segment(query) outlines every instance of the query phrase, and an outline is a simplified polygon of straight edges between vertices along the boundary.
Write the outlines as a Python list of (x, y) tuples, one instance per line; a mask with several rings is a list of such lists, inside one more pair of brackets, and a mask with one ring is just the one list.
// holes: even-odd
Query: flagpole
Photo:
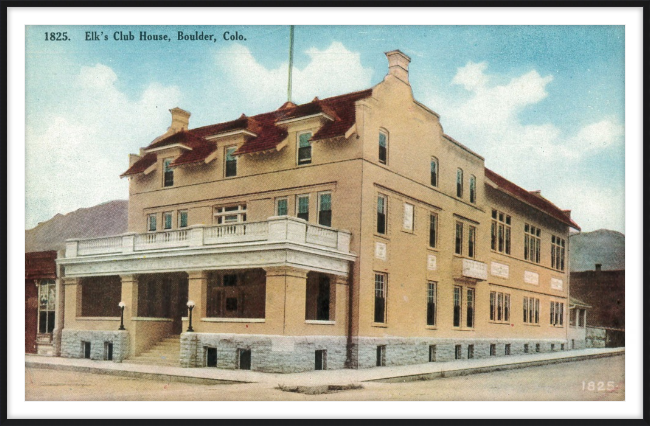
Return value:
[(292, 78), (293, 56), (294, 33), (294, 27), (292, 24), (290, 27), (290, 35), (289, 58), (288, 81), (288, 102), (291, 102), (292, 96)]

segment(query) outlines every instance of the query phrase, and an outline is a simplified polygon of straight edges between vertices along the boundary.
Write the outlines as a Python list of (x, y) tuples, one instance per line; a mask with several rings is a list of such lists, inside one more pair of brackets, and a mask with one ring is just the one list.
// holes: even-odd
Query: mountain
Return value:
[(72, 238), (90, 238), (121, 234), (127, 231), (128, 200), (115, 200), (87, 208), (82, 208), (64, 215), (58, 214), (46, 221), (40, 223), (34, 228), (25, 231), (25, 253), (30, 252), (52, 250), (65, 250), (65, 240)]
[(576, 234), (570, 237), (570, 271), (582, 271), (593, 270), (596, 264), (602, 264), (602, 270), (625, 270), (625, 237), (622, 233), (610, 230), (601, 229), (595, 231)]

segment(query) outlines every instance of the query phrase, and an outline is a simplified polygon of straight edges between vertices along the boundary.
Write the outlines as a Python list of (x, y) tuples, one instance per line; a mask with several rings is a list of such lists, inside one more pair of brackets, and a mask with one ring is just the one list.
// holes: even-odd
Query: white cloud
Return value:
[[(329, 47), (323, 50), (311, 48), (304, 52), (310, 57), (310, 61), (302, 70), (294, 66), (292, 73), (292, 99), (297, 103), (308, 102), (316, 96), (321, 98), (345, 93), (370, 87), (372, 69), (362, 67), (359, 53), (351, 52), (341, 42), (333, 42)], [(275, 69), (268, 69), (257, 61), (248, 48), (240, 44), (233, 44), (217, 53), (217, 66), (226, 76), (229, 82), (250, 99), (256, 102), (264, 103), (265, 107), (279, 107), (287, 98), (288, 62), (283, 63)]]
[(166, 130), (170, 122), (169, 108), (178, 104), (181, 92), (175, 87), (165, 87), (155, 83), (146, 88), (139, 99), (133, 100), (117, 89), (118, 77), (109, 66), (98, 64), (92, 67), (81, 67), (77, 76), (70, 84), (67, 102), (55, 105), (45, 105), (49, 119), (43, 122), (27, 117), (26, 148), (26, 227), (30, 228), (58, 213), (66, 213), (81, 207), (87, 207), (109, 200), (128, 197), (128, 181), (119, 179), (119, 175), (128, 168), (127, 153), (137, 151), (139, 147), (147, 145), (152, 139)]
[[(571, 131), (565, 131), (552, 122), (529, 124), (522, 121), (521, 114), (524, 109), (533, 106), (548, 97), (547, 86), (553, 82), (553, 76), (543, 76), (533, 70), (503, 82), (495, 83), (496, 77), (486, 73), (488, 67), (486, 62), (474, 63), (470, 61), (464, 67), (460, 67), (451, 81), (451, 85), (459, 85), (468, 91), (468, 97), (461, 100), (441, 97), (441, 93), (436, 94), (438, 103), (432, 105), (442, 114), (442, 123), (446, 132), (474, 149), (486, 158), (486, 165), (527, 189), (541, 189), (555, 203), (564, 208), (573, 208), (579, 224), (586, 230), (606, 227), (623, 231), (623, 224), (611, 223), (611, 216), (623, 218), (622, 212), (624, 199), (620, 190), (609, 187), (595, 188), (593, 182), (578, 185), (574, 182), (581, 179), (575, 173), (590, 157), (613, 147), (622, 146), (624, 139), (624, 127), (613, 117), (607, 117)], [(555, 172), (553, 179), (545, 179), (551, 170)], [(611, 214), (617, 209), (621, 210), (621, 216)], [(572, 179), (561, 179), (570, 175)]]

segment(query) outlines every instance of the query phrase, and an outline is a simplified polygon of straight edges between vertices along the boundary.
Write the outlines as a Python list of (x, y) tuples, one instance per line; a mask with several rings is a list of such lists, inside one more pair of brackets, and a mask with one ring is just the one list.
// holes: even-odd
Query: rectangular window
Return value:
[(453, 302), (454, 303), (453, 310), (453, 327), (460, 327), (461, 319), (461, 313), (462, 293), (462, 289), (459, 285), (454, 287)]
[(172, 212), (164, 212), (163, 215), (163, 221), (164, 229), (171, 229), (172, 227)]
[(578, 326), (580, 327), (584, 327), (585, 325), (585, 314), (586, 310), (582, 309), (581, 309), (579, 310), (578, 311)]
[(376, 366), (385, 366), (386, 364), (386, 346), (384, 345), (379, 345), (381, 346), (377, 346), (376, 355)]
[(319, 193), (319, 210), (318, 223), (321, 225), (331, 227), (332, 221), (332, 212), (331, 193)]
[(468, 257), (473, 258), (475, 257), (476, 231), (476, 227), (470, 225), (468, 231)]
[(551, 267), (560, 271), (564, 271), (565, 254), (565, 239), (559, 238), (561, 237), (552, 236), (551, 241)]
[(491, 237), (491, 249), (509, 255), (511, 250), (511, 216), (496, 210), (492, 210)]
[(386, 319), (386, 295), (387, 275), (382, 273), (375, 273), (375, 298), (374, 321), (376, 323), (385, 323)]
[(404, 203), (403, 220), (403, 229), (407, 231), (413, 231), (414, 227), (414, 206), (410, 204), (406, 203)]
[(553, 325), (555, 324), (554, 318), (555, 318), (554, 314), (555, 310), (555, 302), (551, 301), (550, 304), (550, 324)]
[(177, 214), (178, 220), (178, 227), (180, 228), (184, 228), (188, 226), (188, 211), (186, 210), (179, 210)]
[(468, 288), (467, 291), (467, 313), (466, 324), (468, 328), (474, 328), (475, 298), (475, 290)]
[(535, 350), (536, 352), (540, 352), (541, 348), (540, 349), (540, 345), (538, 342), (535, 346)]
[(523, 321), (524, 323), (528, 323), (528, 297), (524, 297), (523, 300)]
[(529, 353), (529, 344), (524, 344), (524, 353)]
[(237, 176), (237, 157), (233, 155), (237, 148), (238, 147), (227, 147), (225, 151), (226, 152), (225, 159), (225, 176), (230, 177)]
[(470, 203), (476, 203), (476, 178), (474, 175), (470, 175)]
[(437, 350), (436, 345), (430, 345), (429, 348), (429, 362), (436, 362)]
[(217, 348), (206, 347), (206, 366), (209, 367), (217, 367)]
[(462, 198), (463, 196), (463, 170), (459, 168), (458, 170), (457, 168), (457, 179), (456, 183), (457, 187), (457, 197)]
[(326, 370), (326, 365), (327, 351), (325, 350), (316, 350), (315, 353), (315, 370)]
[(113, 358), (113, 343), (109, 342), (105, 342), (104, 345), (104, 360), (112, 360)]
[(539, 324), (540, 299), (535, 299), (535, 315), (534, 322), (537, 324)]
[(455, 345), (455, 359), (462, 359), (462, 346), (460, 345)]
[(91, 359), (91, 342), (86, 341), (82, 341), (82, 344), (83, 358), (87, 359)]
[(510, 318), (510, 294), (499, 292), (490, 292), (490, 320), (500, 322), (509, 322)]
[(387, 151), (388, 137), (385, 133), (381, 132), (379, 134), (378, 146), (379, 148), (379, 153), (378, 158), (380, 163), (385, 164), (387, 164)]
[(539, 305), (540, 301), (538, 298), (528, 297), (524, 297), (523, 301), (524, 323), (535, 324), (539, 324)]
[(496, 292), (490, 292), (490, 320), (493, 321), (495, 320), (496, 299)]
[(438, 162), (437, 158), (433, 157), (431, 160), (430, 167), (430, 172), (431, 176), (430, 177), (431, 185), (435, 187), (439, 186), (438, 185)]
[(55, 324), (56, 296), (56, 285), (54, 280), (43, 280), (39, 282), (39, 291), (38, 314), (39, 321), (38, 330), (38, 334), (52, 334)]
[(386, 227), (387, 205), (387, 197), (383, 195), (379, 195), (377, 199), (377, 234), (386, 234)]
[(459, 255), (462, 255), (462, 248), (463, 230), (463, 226), (462, 222), (456, 222), (455, 244), (455, 253)]
[(564, 303), (557, 302), (551, 301), (550, 304), (550, 324), (556, 326), (563, 326), (564, 320)]
[(244, 370), (251, 370), (251, 360), (252, 356), (251, 351), (250, 349), (238, 349), (239, 369)]
[(429, 245), (432, 249), (436, 247), (437, 239), (437, 230), (438, 218), (436, 214), (431, 213), (430, 216), (429, 237)]
[(496, 344), (490, 344), (490, 356), (496, 356)]
[(288, 199), (286, 198), (281, 198), (276, 200), (276, 215), (279, 216), (284, 216), (288, 214)]
[(164, 161), (163, 159), (164, 181), (164, 187), (168, 187), (173, 186), (173, 170), (170, 165), (173, 160), (174, 159), (165, 159)]
[(147, 217), (147, 230), (151, 232), (156, 231), (157, 226), (156, 221), (156, 215), (155, 213), (153, 214), (149, 214)]
[(247, 207), (246, 204), (237, 204), (239, 205), (222, 206), (214, 208), (214, 221), (218, 224), (229, 224), (246, 222), (246, 211)]
[(307, 132), (298, 134), (298, 165), (309, 164), (312, 162), (312, 147), (310, 141), (312, 134), (311, 132)]
[(297, 197), (297, 217), (306, 221), (310, 220), (309, 219), (309, 195), (301, 195)]
[(436, 289), (437, 283), (432, 281), (428, 281), (427, 298), (427, 325), (432, 326), (436, 326), (436, 313), (437, 287)]
[(511, 344), (505, 344), (505, 351), (504, 351), (506, 356), (510, 355), (511, 353)]
[(540, 250), (541, 240), (540, 238), (541, 232), (540, 228), (527, 224), (525, 224), (524, 231), (525, 229), (524, 248), (524, 259), (536, 263), (540, 263)]
[(474, 346), (475, 345), (471, 344), (469, 345), (468, 346), (468, 354), (467, 358), (469, 359), (473, 359), (474, 357)]

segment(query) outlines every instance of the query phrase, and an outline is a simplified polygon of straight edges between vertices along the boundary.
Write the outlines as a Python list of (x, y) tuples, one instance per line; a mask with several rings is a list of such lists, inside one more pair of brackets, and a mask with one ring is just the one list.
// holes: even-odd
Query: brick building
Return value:
[[(163, 352), (167, 361), (187, 367), (236, 368), (283, 372), (396, 365), (568, 349), (568, 228), (578, 228), (569, 215), (536, 192), (527, 191), (485, 167), (483, 157), (444, 133), (439, 115), (414, 99), (409, 80), (409, 58), (398, 50), (386, 53), (390, 67), (383, 81), (370, 89), (298, 105), (288, 102), (274, 111), (190, 130), (190, 113), (174, 107), (170, 128), (131, 159), (124, 176), (130, 180), (128, 233), (107, 238), (68, 241), (65, 256), (59, 263), (65, 266), (65, 321), (62, 348), (63, 356), (155, 362)], [(125, 331), (119, 329), (122, 302)]]

